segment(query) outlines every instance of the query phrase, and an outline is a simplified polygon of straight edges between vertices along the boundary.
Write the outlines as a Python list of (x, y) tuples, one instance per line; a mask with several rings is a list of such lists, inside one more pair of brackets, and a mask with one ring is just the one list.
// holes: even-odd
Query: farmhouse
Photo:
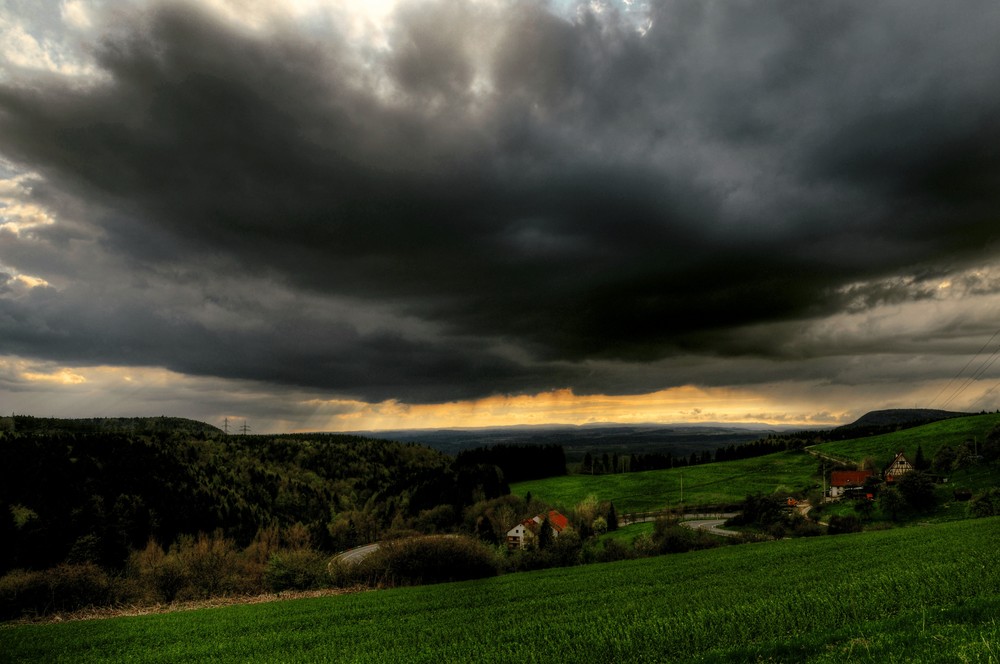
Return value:
[(558, 537), (568, 526), (568, 518), (555, 510), (550, 510), (547, 515), (537, 515), (531, 519), (526, 519), (507, 532), (507, 549), (518, 549), (525, 548), (537, 535), (538, 530), (547, 516), (551, 529), (553, 538)]
[(889, 465), (884, 469), (883, 474), (886, 483), (891, 483), (903, 475), (915, 469), (913, 465), (906, 459), (902, 451), (900, 451)]
[(865, 483), (868, 478), (872, 477), (873, 473), (867, 470), (859, 471), (832, 471), (829, 494), (832, 497), (838, 497), (853, 493), (858, 493), (863, 492)]

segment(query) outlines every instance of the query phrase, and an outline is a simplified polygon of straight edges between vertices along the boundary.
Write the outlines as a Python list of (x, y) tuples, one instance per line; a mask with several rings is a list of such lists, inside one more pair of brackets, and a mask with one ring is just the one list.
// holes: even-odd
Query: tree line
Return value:
[(567, 470), (564, 448), (558, 444), (500, 444), (460, 451), (456, 458), (456, 465), (460, 467), (491, 465), (500, 468), (508, 483), (565, 475)]
[(654, 452), (642, 454), (619, 455), (618, 452), (597, 454), (586, 453), (578, 471), (583, 474), (604, 474), (681, 468), (717, 462), (752, 458), (789, 450), (801, 450), (806, 446), (818, 442), (813, 438), (809, 438), (799, 434), (771, 435), (757, 440), (739, 444), (733, 444), (713, 450), (692, 451), (689, 455)]

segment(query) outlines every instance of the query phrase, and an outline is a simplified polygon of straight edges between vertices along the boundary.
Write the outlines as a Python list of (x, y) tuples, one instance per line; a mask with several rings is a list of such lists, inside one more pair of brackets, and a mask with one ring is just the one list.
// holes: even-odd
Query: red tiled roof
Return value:
[(568, 518), (557, 511), (551, 510), (548, 514), (548, 518), (551, 525), (556, 532), (560, 532), (568, 526)]
[(568, 518), (555, 510), (551, 510), (547, 515), (541, 514), (525, 520), (521, 522), (525, 527), (535, 533), (541, 524), (547, 516), (551, 527), (556, 533), (562, 532), (569, 524)]
[(838, 487), (846, 487), (863, 486), (866, 479), (872, 476), (872, 471), (832, 471), (831, 476), (831, 486)]

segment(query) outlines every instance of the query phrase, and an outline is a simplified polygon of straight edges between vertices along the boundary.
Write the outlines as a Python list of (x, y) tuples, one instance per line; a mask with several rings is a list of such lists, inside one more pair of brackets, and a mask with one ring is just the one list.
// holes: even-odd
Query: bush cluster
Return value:
[(828, 534), (834, 535), (858, 532), (862, 531), (862, 525), (859, 517), (852, 515), (832, 515), (829, 519)]
[(211, 534), (184, 535), (166, 549), (151, 539), (142, 550), (132, 552), (125, 568), (117, 573), (110, 573), (93, 563), (62, 564), (46, 570), (12, 570), (0, 578), (0, 620), (67, 612), (100, 606), (143, 605), (201, 599), (220, 596), (249, 595), (286, 590), (322, 587), (331, 583), (326, 568), (327, 557), (310, 546), (308, 530), (297, 524), (282, 531), (274, 527), (261, 529), (251, 544), (242, 550), (219, 531)]
[(497, 575), (498, 571), (497, 561), (492, 549), (483, 543), (465, 536), (449, 535), (445, 536), (427, 536), (387, 541), (380, 544), (378, 550), (356, 565), (341, 564), (335, 573), (341, 585), (360, 583), (389, 587), (430, 584), (474, 579)]
[(110, 603), (125, 590), (120, 579), (110, 577), (104, 570), (92, 563), (77, 564), (63, 564), (46, 571), (14, 570), (0, 578), (0, 618), (5, 620), (26, 616), (36, 616), (59, 612), (73, 611), (93, 606), (102, 606)]
[(984, 517), (1000, 515), (1000, 487), (992, 487), (981, 492), (976, 495), (970, 500), (968, 509), (971, 515), (977, 517)]

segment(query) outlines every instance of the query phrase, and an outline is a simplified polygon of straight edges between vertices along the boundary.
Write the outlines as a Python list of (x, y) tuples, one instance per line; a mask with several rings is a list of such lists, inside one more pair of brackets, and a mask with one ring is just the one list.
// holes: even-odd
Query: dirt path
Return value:
[(333, 588), (304, 591), (288, 591), (249, 596), (220, 597), (202, 600), (150, 605), (139, 605), (123, 607), (97, 607), (66, 613), (58, 613), (35, 618), (26, 618), (3, 623), (0, 627), (23, 624), (42, 624), (86, 620), (91, 620), (161, 614), (231, 606), (257, 604), (298, 599), (322, 597), (357, 593), (371, 590), (370, 588), (358, 586), (350, 588)]

